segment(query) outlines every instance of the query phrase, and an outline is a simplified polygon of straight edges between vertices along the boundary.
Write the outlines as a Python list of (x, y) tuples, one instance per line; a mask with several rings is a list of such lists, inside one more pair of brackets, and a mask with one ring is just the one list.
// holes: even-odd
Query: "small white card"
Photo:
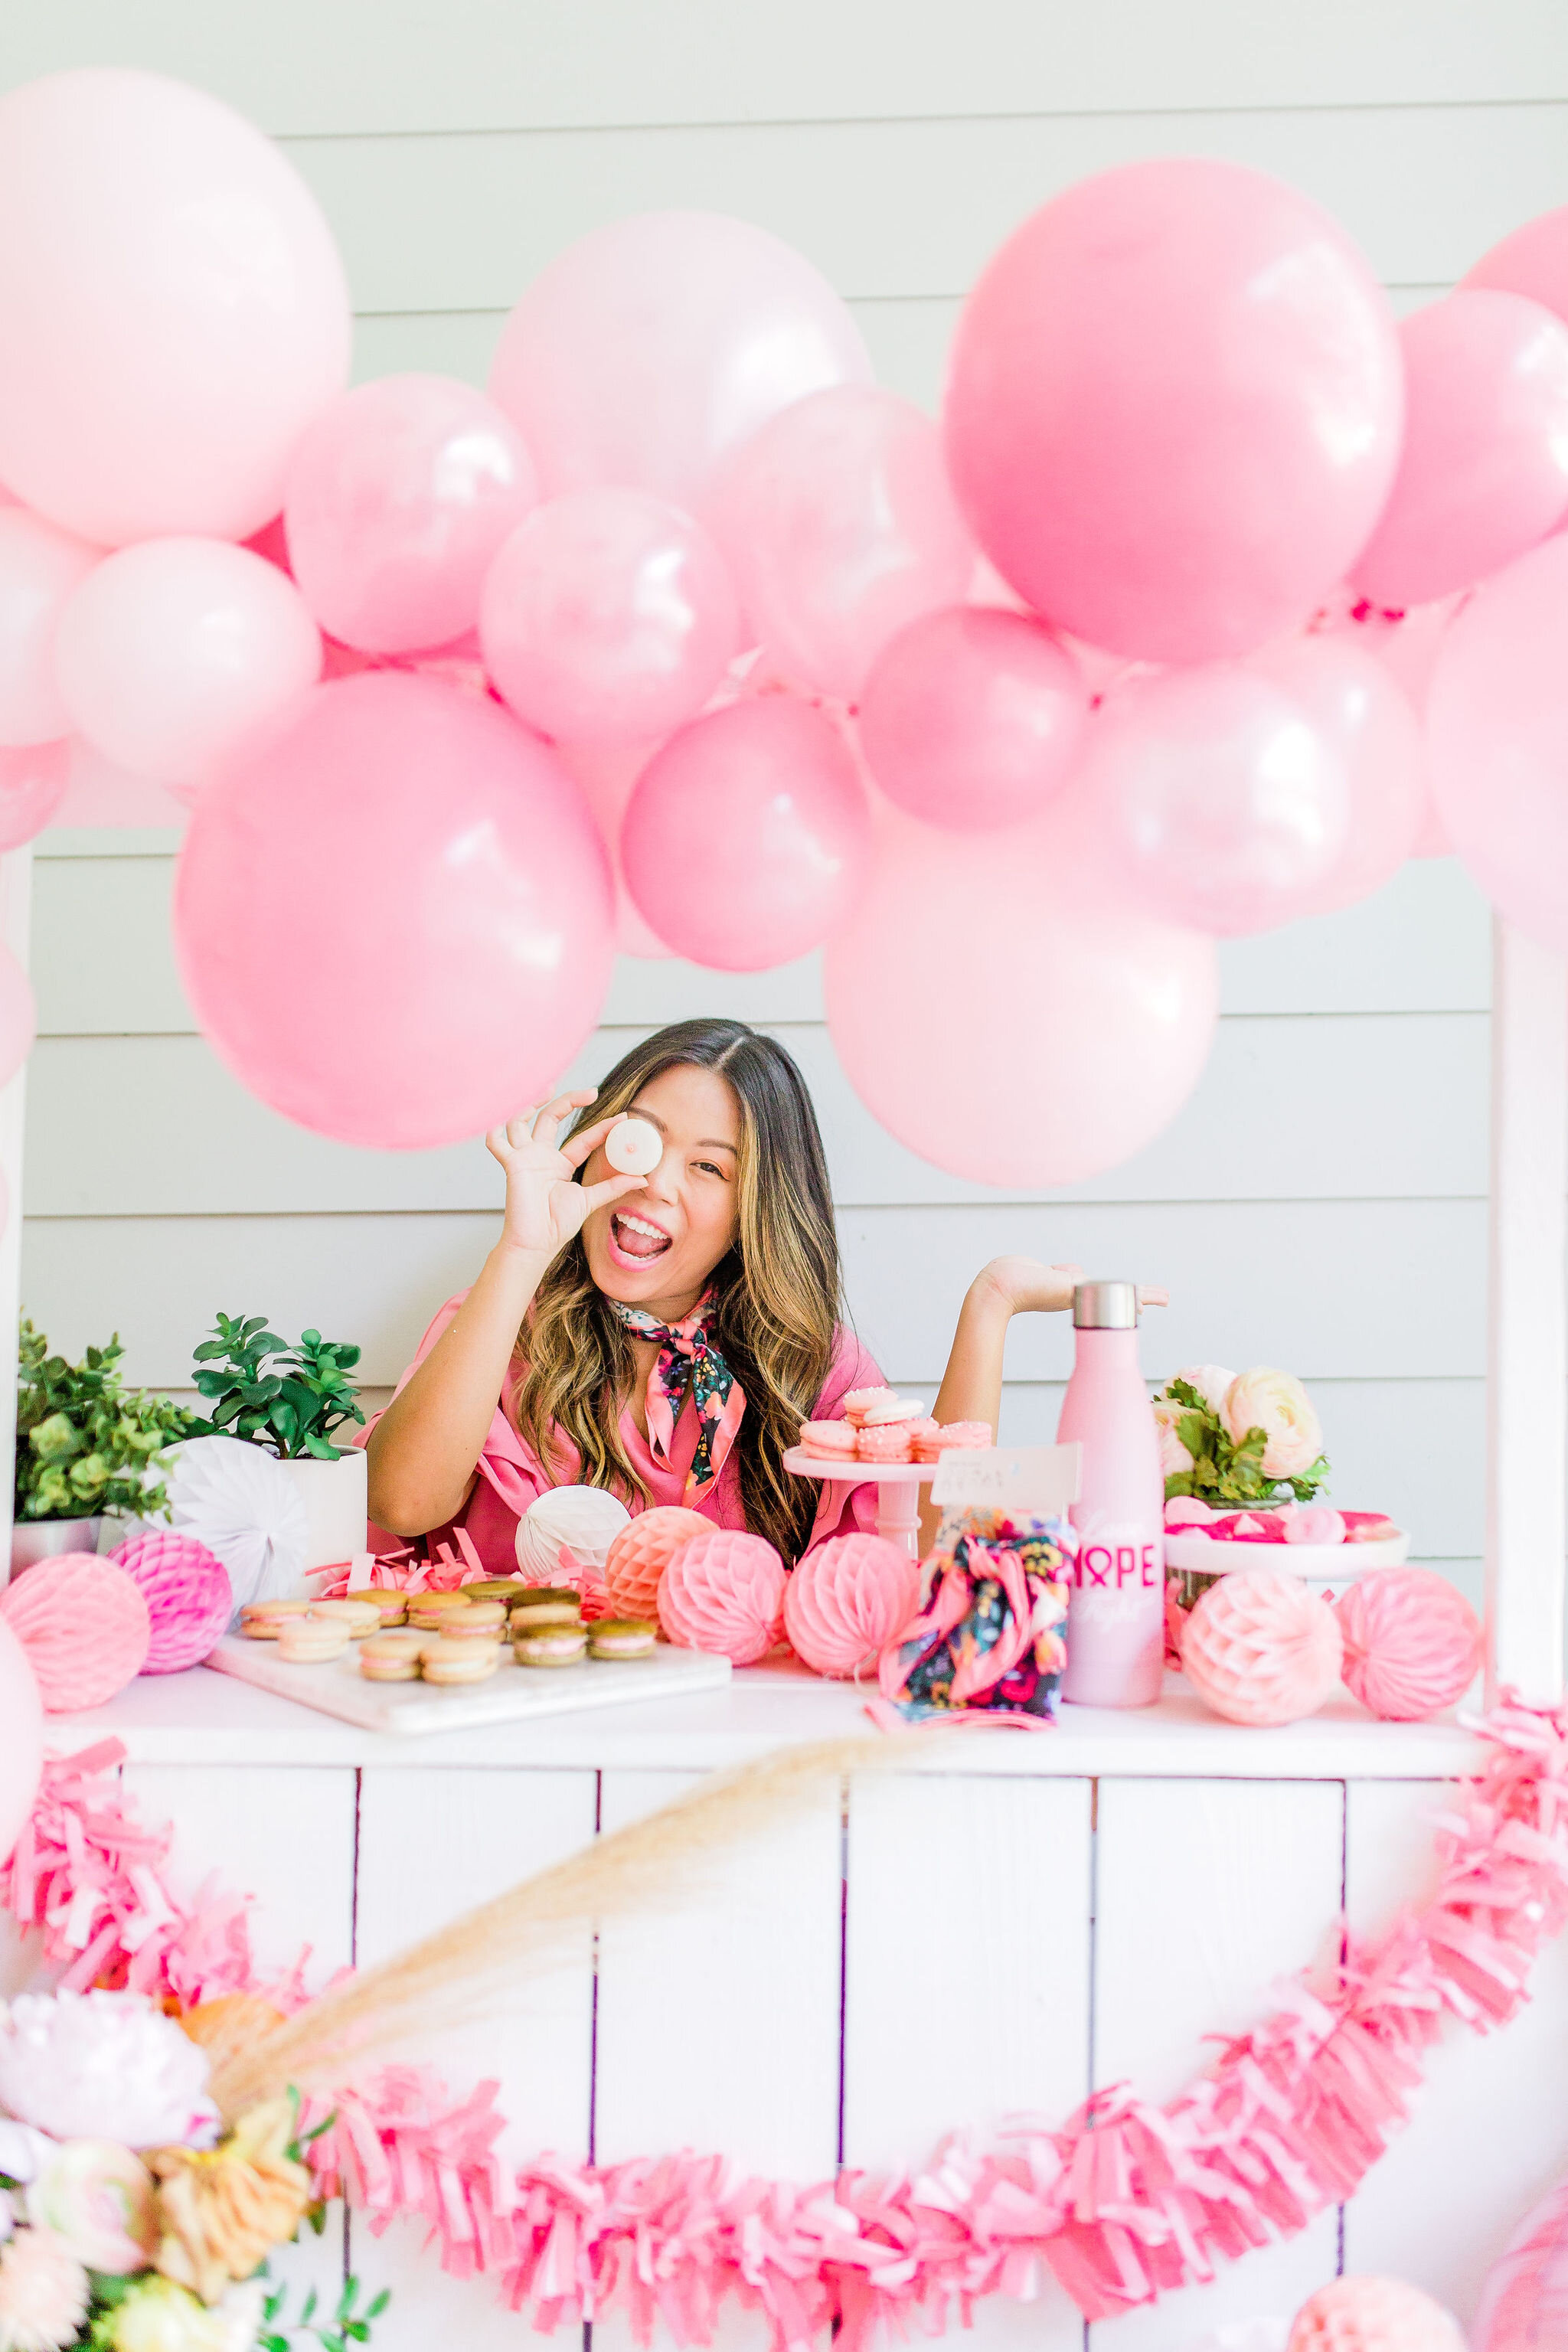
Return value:
[(957, 1449), (942, 1454), (931, 1489), (931, 1501), (941, 1507), (993, 1508), (1047, 1517), (1065, 1512), (1079, 1496), (1082, 1447), (1075, 1442), (1061, 1445), (1016, 1448)]

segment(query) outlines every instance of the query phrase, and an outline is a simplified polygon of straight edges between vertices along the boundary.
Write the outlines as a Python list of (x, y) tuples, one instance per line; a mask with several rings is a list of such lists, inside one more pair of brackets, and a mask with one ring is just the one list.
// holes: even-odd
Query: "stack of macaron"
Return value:
[(920, 1400), (898, 1396), (891, 1389), (881, 1387), (850, 1391), (844, 1399), (844, 1419), (803, 1423), (800, 1433), (801, 1449), (815, 1460), (895, 1464), (935, 1464), (943, 1451), (989, 1447), (995, 1442), (991, 1425), (979, 1421), (941, 1423), (926, 1413)]
[(605, 1617), (584, 1624), (581, 1592), (567, 1587), (529, 1587), (517, 1599), (510, 1609), (510, 1628), (514, 1657), (521, 1666), (552, 1667), (578, 1664), (584, 1657), (606, 1659), (641, 1657), (652, 1653), (658, 1629), (647, 1621)]
[(329, 1663), (357, 1643), (360, 1671), (368, 1681), (463, 1685), (483, 1681), (498, 1670), (509, 1641), (517, 1664), (527, 1666), (568, 1665), (588, 1657), (617, 1660), (645, 1656), (653, 1650), (658, 1629), (647, 1621), (605, 1619), (584, 1625), (580, 1594), (573, 1589), (531, 1587), (520, 1579), (477, 1580), (459, 1588), (420, 1591), (369, 1589), (335, 1600), (283, 1599), (247, 1605), (241, 1612), (241, 1631), (247, 1638), (276, 1640), (279, 1656), (295, 1664)]

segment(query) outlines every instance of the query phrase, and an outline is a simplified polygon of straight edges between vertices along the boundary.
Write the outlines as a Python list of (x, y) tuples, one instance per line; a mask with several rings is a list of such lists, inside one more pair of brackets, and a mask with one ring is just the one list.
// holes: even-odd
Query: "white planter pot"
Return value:
[(305, 1571), (345, 1561), (367, 1549), (367, 1457), (361, 1448), (350, 1448), (333, 1462), (307, 1456), (281, 1464), (293, 1484), (306, 1512), (310, 1533)]
[(9, 1571), (14, 1576), (43, 1560), (68, 1553), (99, 1551), (100, 1520), (97, 1516), (68, 1519), (22, 1520), (13, 1526)]

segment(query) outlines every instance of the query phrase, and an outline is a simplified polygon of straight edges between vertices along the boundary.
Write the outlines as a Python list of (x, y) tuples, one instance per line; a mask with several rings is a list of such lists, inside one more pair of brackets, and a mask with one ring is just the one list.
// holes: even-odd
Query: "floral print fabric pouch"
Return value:
[(1039, 1726), (1054, 1717), (1067, 1653), (1063, 1632), (1068, 1610), (1068, 1574), (1074, 1554), (1073, 1532), (1065, 1520), (970, 1509), (941, 1531), (927, 1601), (903, 1639), (885, 1651), (879, 1669), (881, 1699), (905, 1719), (919, 1721), (953, 1711)]

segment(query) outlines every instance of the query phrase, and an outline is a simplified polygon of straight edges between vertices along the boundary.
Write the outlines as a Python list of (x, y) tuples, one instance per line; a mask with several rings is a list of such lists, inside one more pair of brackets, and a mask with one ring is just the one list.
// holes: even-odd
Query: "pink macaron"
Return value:
[(885, 1464), (910, 1462), (912, 1457), (909, 1422), (898, 1422), (862, 1426), (858, 1433), (857, 1448), (858, 1456), (862, 1462)]
[(849, 1459), (857, 1454), (857, 1434), (855, 1429), (846, 1421), (833, 1420), (823, 1422), (808, 1422), (801, 1424), (800, 1444), (803, 1451), (815, 1459)]

